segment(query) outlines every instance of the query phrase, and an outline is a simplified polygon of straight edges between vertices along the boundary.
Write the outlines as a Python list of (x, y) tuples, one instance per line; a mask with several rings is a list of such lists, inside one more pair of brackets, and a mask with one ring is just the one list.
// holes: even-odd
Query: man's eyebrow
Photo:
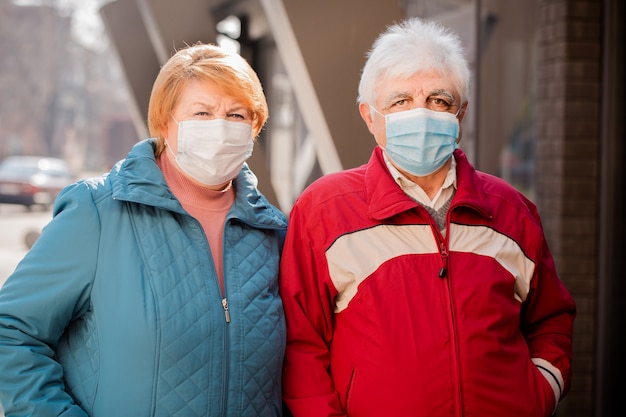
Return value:
[(441, 89), (437, 89), (432, 91), (429, 93), (429, 96), (444, 96), (449, 100), (451, 104), (455, 102), (455, 98), (453, 94), (447, 90)]
[(394, 92), (392, 93), (388, 97), (387, 96), (383, 102), (384, 108), (388, 107), (396, 101), (402, 99), (412, 98), (412, 96), (410, 92)]

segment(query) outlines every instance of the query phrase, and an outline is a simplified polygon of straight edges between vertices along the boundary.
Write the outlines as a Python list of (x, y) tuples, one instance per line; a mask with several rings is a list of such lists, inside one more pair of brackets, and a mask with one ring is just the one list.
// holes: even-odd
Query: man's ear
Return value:
[(465, 115), (467, 110), (468, 102), (465, 102), (461, 107), (461, 109), (458, 116), (459, 122), (460, 123), (463, 119)]
[(461, 106), (461, 110), (458, 117), (459, 123), (459, 133), (458, 137), (456, 141), (457, 144), (460, 143), (462, 136), (462, 125), (461, 123), (465, 115), (467, 110), (468, 102), (466, 102)]
[(374, 134), (373, 125), (373, 121), (369, 105), (366, 103), (360, 103), (359, 106), (359, 111), (362, 118), (365, 122), (367, 126), (370, 133)]

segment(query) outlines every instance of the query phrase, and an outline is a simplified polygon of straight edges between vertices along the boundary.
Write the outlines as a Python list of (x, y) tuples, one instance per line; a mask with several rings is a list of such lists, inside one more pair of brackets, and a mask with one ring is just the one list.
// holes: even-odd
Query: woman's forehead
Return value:
[(217, 106), (221, 104), (225, 104), (229, 106), (241, 106), (245, 107), (243, 103), (239, 100), (226, 94), (224, 90), (211, 82), (200, 80), (188, 80), (182, 87), (177, 101), (176, 106), (185, 106), (200, 105), (208, 107)]

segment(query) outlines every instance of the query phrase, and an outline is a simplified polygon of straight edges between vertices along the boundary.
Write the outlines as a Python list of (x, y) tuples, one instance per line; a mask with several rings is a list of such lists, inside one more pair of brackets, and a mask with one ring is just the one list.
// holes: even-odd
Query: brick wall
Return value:
[(540, 0), (540, 28), (538, 71), (538, 131), (536, 154), (537, 202), (560, 276), (576, 300), (578, 313), (574, 328), (574, 359), (571, 391), (559, 406), (558, 417), (585, 417), (593, 415), (594, 366), (596, 299), (598, 260), (598, 205), (600, 189), (599, 169), (600, 153), (602, 72), (601, 67), (603, 2), (599, 0)]

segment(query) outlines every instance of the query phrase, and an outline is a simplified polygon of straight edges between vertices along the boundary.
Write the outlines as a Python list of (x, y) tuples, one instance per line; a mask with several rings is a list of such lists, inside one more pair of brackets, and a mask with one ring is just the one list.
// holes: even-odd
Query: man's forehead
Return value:
[(439, 84), (446, 87), (451, 85), (453, 83), (450, 77), (443, 74), (439, 71), (434, 69), (421, 71), (408, 75), (394, 74), (392, 73), (382, 74), (378, 81), (383, 84), (391, 87), (396, 86), (400, 87), (405, 86), (412, 88), (416, 86), (425, 86), (435, 84)]
[(426, 99), (430, 97), (440, 97), (448, 99), (450, 101), (454, 101), (456, 96), (455, 91), (451, 88), (444, 88), (440, 86), (414, 86), (414, 88), (400, 88), (383, 91), (379, 98), (386, 102), (391, 102), (396, 100), (409, 99)]

